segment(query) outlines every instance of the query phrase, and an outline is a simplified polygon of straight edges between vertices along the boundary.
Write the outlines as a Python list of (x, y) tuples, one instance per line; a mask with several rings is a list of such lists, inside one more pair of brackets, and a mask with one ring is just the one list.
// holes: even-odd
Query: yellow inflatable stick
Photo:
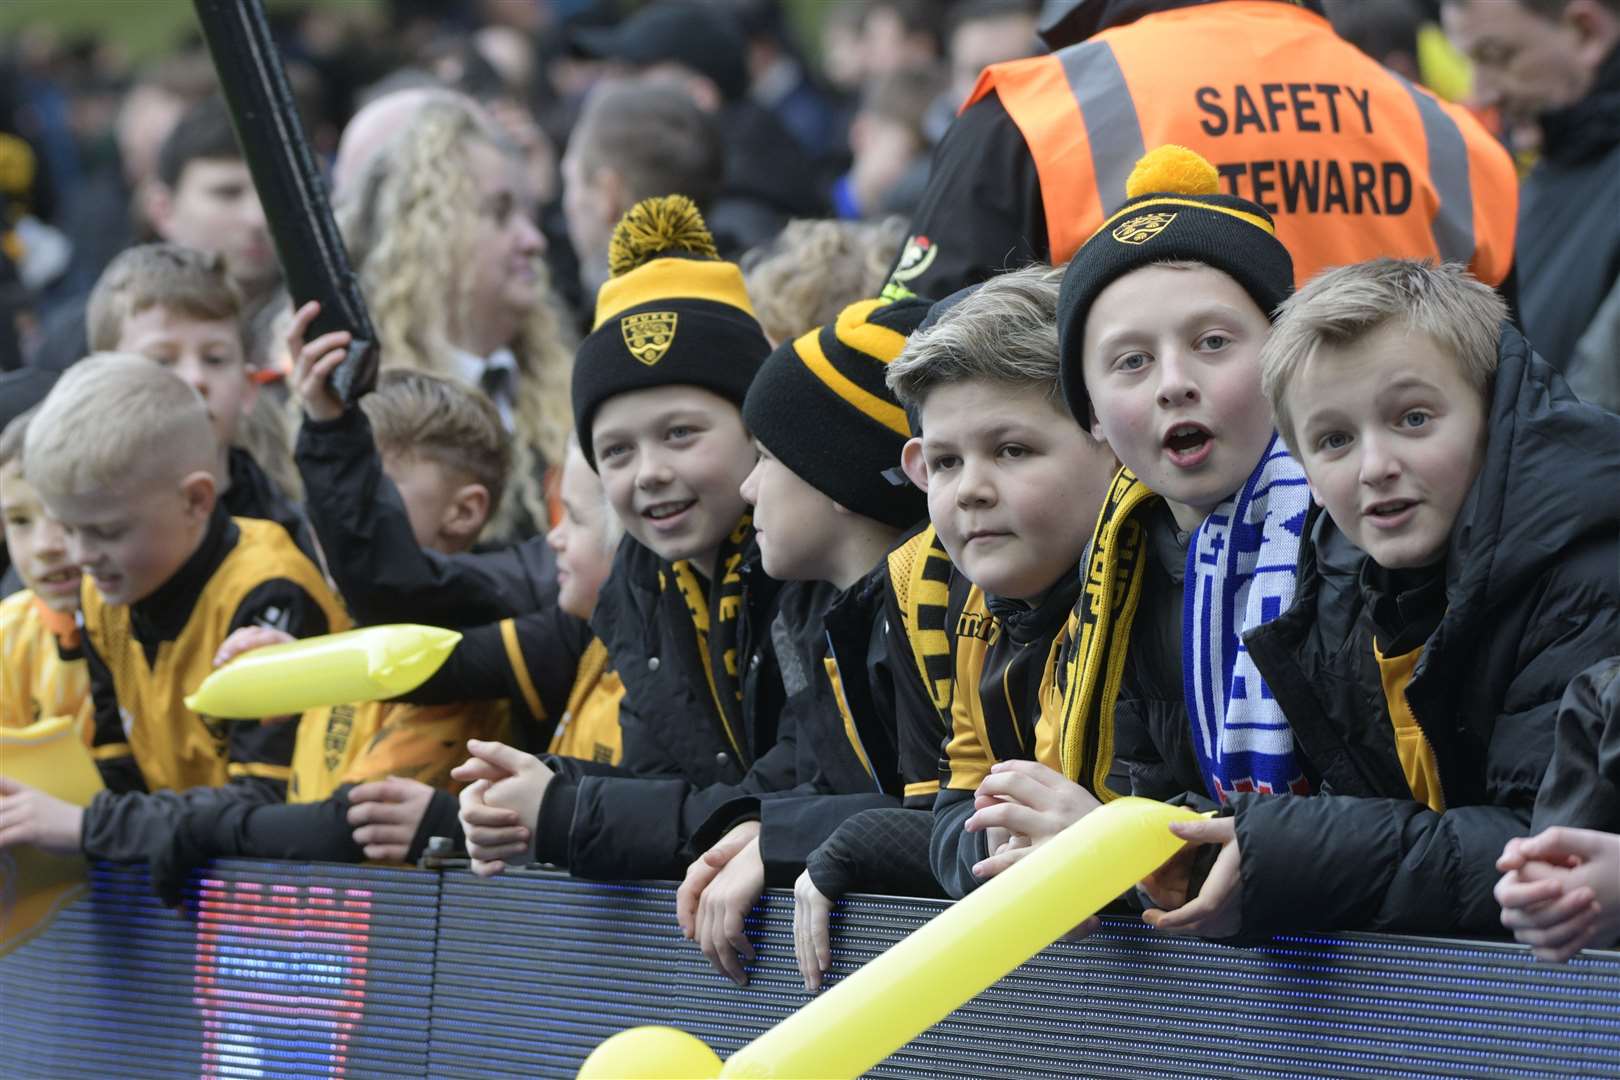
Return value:
[[(22, 728), (0, 728), (0, 774), (76, 805), (85, 806), (104, 785), (82, 737), (78, 716), (65, 715), (44, 719)], [(9, 950), (50, 919), (56, 910), (81, 890), (86, 878), (86, 862), (80, 855), (51, 855), (26, 845), (0, 852), (0, 954)]]
[[(857, 1078), (1160, 867), (1184, 844), (1167, 829), (1172, 821), (1198, 819), (1194, 811), (1127, 796), (1105, 804), (923, 926), (864, 967), (734, 1054), (714, 1076), (760, 1078)], [(664, 1060), (679, 1060), (689, 1070), (685, 1035), (666, 1028), (643, 1028), (633, 1046), (642, 1057), (613, 1059), (622, 1076), (687, 1077), (695, 1073), (662, 1071)], [(581, 1078), (609, 1075), (581, 1070)]]
[(440, 668), (462, 637), (456, 632), (429, 626), (403, 624), (370, 627), (252, 650), (213, 672), (185, 702), (192, 711), (217, 718), (246, 719), (296, 714), (312, 708), (391, 698), (415, 689)]

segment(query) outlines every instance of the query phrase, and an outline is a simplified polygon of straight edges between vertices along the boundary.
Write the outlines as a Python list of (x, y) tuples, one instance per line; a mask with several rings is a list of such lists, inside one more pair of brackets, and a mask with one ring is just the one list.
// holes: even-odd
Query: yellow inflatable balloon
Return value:
[[(65, 715), (44, 719), (22, 728), (0, 728), (0, 774), (79, 806), (87, 805), (104, 784), (85, 744), (77, 716)], [(0, 851), (0, 953), (6, 952), (49, 921), (57, 909), (81, 890), (86, 879), (86, 861), (79, 855), (52, 855), (27, 845)]]
[[(718, 1076), (738, 1078), (857, 1078), (1156, 870), (1184, 844), (1167, 829), (1172, 821), (1198, 819), (1195, 811), (1128, 796), (1105, 804), (981, 887), (729, 1058)], [(636, 1072), (622, 1075), (670, 1077), (689, 1074)], [(580, 1077), (612, 1075), (581, 1071)]]
[(460, 633), (435, 627), (403, 624), (370, 627), (257, 649), (240, 656), (213, 672), (185, 702), (196, 713), (219, 718), (246, 719), (296, 714), (312, 708), (391, 698), (415, 689), (439, 669), (461, 639)]
[(660, 1026), (646, 1026), (623, 1031), (605, 1040), (587, 1057), (577, 1075), (580, 1080), (712, 1080), (720, 1076), (721, 1062), (717, 1055), (698, 1038), (675, 1028)]

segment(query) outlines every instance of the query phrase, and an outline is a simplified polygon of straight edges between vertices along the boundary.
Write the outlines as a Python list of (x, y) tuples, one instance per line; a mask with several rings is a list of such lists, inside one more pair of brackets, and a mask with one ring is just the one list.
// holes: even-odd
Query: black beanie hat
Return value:
[(713, 241), (694, 203), (683, 195), (645, 199), (628, 211), (615, 229), (608, 256), (613, 277), (599, 289), (593, 329), (577, 349), (572, 376), (572, 400), (578, 441), (588, 463), (596, 469), (591, 431), (594, 414), (607, 399), (631, 391), (669, 385), (691, 385), (709, 390), (740, 405), (770, 347), (757, 321), (737, 265), (718, 258)]
[(1234, 278), (1269, 318), (1294, 287), (1291, 255), (1276, 236), (1274, 221), (1260, 205), (1219, 193), (1218, 171), (1207, 160), (1185, 147), (1165, 145), (1141, 157), (1126, 184), (1128, 199), (1077, 251), (1064, 274), (1057, 307), (1061, 388), (1068, 406), (1081, 426), (1089, 428), (1093, 420), (1082, 368), (1084, 335), (1089, 311), (1099, 294), (1115, 280), (1146, 265), (1181, 260), (1203, 263)]
[(897, 486), (888, 478), (900, 464), (901, 450), (911, 433), (905, 412), (886, 383), (886, 370), (931, 308), (927, 301), (909, 298), (890, 303), (873, 298), (846, 307), (833, 322), (780, 346), (769, 356), (749, 390), (743, 408), (744, 423), (759, 442), (796, 475), (850, 511), (897, 528), (908, 528), (927, 517), (926, 495), (909, 484)]

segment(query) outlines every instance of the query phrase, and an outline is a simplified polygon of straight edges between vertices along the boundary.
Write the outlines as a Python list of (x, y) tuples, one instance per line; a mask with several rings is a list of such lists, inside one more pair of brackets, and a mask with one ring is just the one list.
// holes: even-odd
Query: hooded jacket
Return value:
[(1366, 590), (1335, 590), (1317, 563), (1333, 527), (1324, 517), (1316, 521), (1316, 543), (1304, 546), (1295, 605), (1282, 617), (1249, 634), (1244, 641), (1291, 722), (1298, 746), (1320, 784), (1316, 797), (1236, 795), (1232, 801), (1241, 851), (1242, 936), (1314, 929), (1499, 933), (1495, 862), (1508, 838), (1525, 834), (1552, 749), (1559, 701), (1580, 671), (1620, 650), (1620, 585), (1614, 572), (1620, 543), (1620, 417), (1578, 403), (1562, 378), (1505, 325), (1487, 421), (1489, 436), (1479, 472), (1453, 526), (1445, 566), (1445, 608), (1406, 687), (1406, 698), (1437, 764), (1443, 814), (1414, 799), (1399, 757), (1377, 665)]

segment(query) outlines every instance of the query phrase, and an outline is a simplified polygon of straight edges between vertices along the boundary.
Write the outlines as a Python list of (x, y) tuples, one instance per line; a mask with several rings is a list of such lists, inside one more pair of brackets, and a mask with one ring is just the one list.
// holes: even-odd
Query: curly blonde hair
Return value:
[(901, 217), (874, 222), (804, 219), (790, 221), (776, 239), (745, 254), (741, 261), (747, 289), (765, 336), (775, 346), (833, 321), (848, 304), (879, 294), (906, 236), (907, 222)]
[[(474, 103), (451, 98), (426, 104), (368, 165), (352, 197), (338, 208), (339, 220), (381, 341), (384, 367), (406, 367), (457, 378), (451, 336), (470, 307), (469, 274), (457, 272), (472, 254), (463, 248), (480, 211), (481, 192), (466, 151), (469, 144), (479, 140), (511, 155), (512, 149)], [(561, 465), (572, 420), (569, 387), (573, 348), (563, 315), (551, 294), (544, 264), (535, 263), (541, 294), (510, 347), (520, 373), (515, 385), (513, 478), (489, 534), (511, 538), (525, 514), (539, 530), (548, 527), (546, 469)]]

